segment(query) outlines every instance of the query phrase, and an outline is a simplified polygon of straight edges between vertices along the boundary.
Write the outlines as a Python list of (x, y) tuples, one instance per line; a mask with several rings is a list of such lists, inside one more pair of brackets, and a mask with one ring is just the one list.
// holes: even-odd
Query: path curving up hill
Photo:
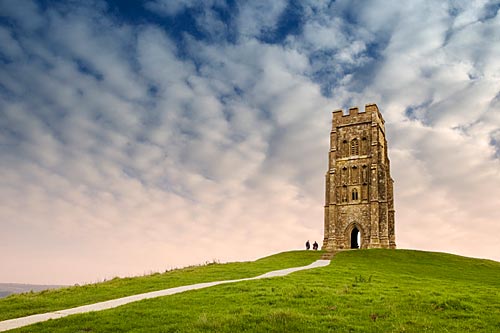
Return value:
[(318, 260), (309, 265), (279, 270), (269, 272), (256, 277), (231, 280), (216, 281), (172, 288), (129, 296), (107, 301), (77, 307), (69, 309), (40, 314), (2, 321), (0, 323), (0, 332), (9, 330), (53, 319), (61, 318), (70, 315), (95, 311), (99, 311), (118, 307), (130, 303), (142, 300), (147, 299), (171, 295), (191, 290), (196, 290), (223, 284), (260, 279), (285, 276), (293, 272), (327, 266), (330, 264), (330, 260)]

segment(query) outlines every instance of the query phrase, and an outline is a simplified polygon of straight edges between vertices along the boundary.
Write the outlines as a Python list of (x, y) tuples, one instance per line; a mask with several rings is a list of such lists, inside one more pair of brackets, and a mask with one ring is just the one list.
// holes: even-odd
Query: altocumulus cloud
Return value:
[(499, 2), (489, 1), (414, 1), (403, 4), (386, 1), (304, 1), (300, 4), (284, 1), (149, 1), (131, 8), (118, 1), (68, 2), (0, 1), (0, 259), (2, 263), (0, 282), (70, 283), (89, 282), (117, 275), (130, 275), (217, 259), (224, 261), (251, 259), (278, 251), (300, 248), (305, 239), (322, 240), (323, 175), (326, 167), (331, 110), (375, 101), (381, 107), (387, 126), (393, 176), (396, 182), (397, 238), (399, 247), (444, 251), (499, 260), (500, 229), (500, 33)]

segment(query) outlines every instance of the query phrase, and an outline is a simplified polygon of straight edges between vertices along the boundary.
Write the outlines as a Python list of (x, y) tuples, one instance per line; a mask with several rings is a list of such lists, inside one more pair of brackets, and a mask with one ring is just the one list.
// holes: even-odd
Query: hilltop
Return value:
[[(462, 332), (466, 331), (491, 332), (500, 330), (500, 263), (488, 260), (476, 259), (447, 254), (418, 251), (373, 249), (339, 252), (329, 266), (295, 273), (285, 277), (234, 283), (170, 296), (142, 301), (106, 311), (72, 316), (11, 331), (14, 332), (165, 332), (303, 332), (307, 331), (326, 332), (330, 331), (349, 332)], [(140, 278), (118, 279), (101, 284), (19, 295), (12, 295), (0, 301), (0, 320), (74, 306), (146, 291), (199, 282), (255, 276), (270, 270), (305, 265), (317, 259), (322, 252), (293, 251), (246, 263), (218, 264), (189, 268)]]

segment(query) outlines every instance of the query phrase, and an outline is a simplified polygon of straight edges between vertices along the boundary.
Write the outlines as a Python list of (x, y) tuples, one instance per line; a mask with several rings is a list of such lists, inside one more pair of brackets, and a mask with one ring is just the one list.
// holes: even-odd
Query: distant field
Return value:
[(53, 285), (36, 285), (28, 284), (6, 283), (0, 283), (0, 298), (2, 298), (12, 294), (16, 294), (28, 292), (32, 291), (35, 292), (50, 289), (54, 289), (63, 287), (65, 286)]
[[(285, 277), (241, 282), (132, 303), (118, 308), (104, 311), (71, 316), (12, 331), (17, 332), (253, 332), (500, 332), (500, 262), (467, 258), (448, 254), (403, 250), (376, 250), (344, 251), (338, 254), (329, 266), (312, 270), (297, 272)], [(276, 259), (283, 255), (291, 262), (296, 255), (297, 267), (314, 258), (304, 256), (320, 254), (302, 251), (277, 255)]]

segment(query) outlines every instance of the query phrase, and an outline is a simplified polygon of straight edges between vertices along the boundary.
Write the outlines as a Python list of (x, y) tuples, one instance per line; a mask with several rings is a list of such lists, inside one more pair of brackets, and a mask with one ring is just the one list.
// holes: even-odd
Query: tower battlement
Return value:
[(377, 105), (374, 103), (369, 103), (371, 104), (366, 104), (365, 107), (364, 111), (360, 111), (358, 107), (357, 106), (351, 107), (349, 108), (347, 113), (345, 113), (343, 109), (338, 109), (334, 111), (333, 112), (333, 116), (337, 118), (344, 117), (355, 116), (361, 114), (370, 114), (375, 113), (379, 118), (383, 118), (382, 117), (379, 110)]
[(377, 124), (381, 127), (382, 131), (385, 132), (385, 122), (381, 114), (377, 105), (373, 103), (365, 105), (364, 111), (360, 111), (358, 107), (353, 107), (349, 108), (346, 114), (343, 109), (338, 109), (332, 112), (332, 129), (335, 130), (335, 127), (347, 126), (355, 123), (372, 122), (374, 125)]

